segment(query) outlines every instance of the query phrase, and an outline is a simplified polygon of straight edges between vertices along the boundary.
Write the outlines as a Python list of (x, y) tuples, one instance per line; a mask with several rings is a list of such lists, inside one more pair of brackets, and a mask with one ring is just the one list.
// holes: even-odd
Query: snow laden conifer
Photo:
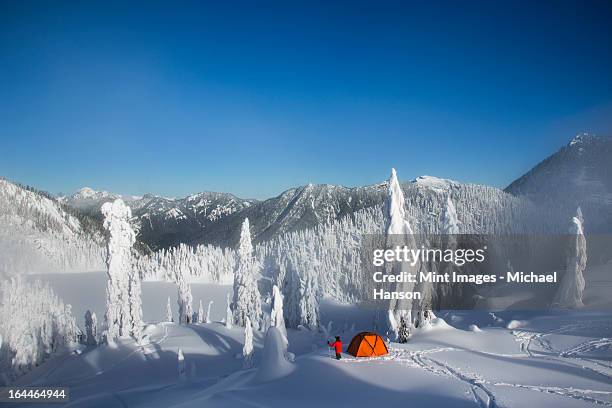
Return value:
[(455, 235), (459, 234), (459, 223), (455, 206), (449, 194), (447, 197), (446, 204), (443, 210), (441, 218), (441, 233), (447, 235)]
[(587, 260), (587, 253), (586, 242), (581, 219), (582, 215), (579, 210), (576, 216), (572, 218), (572, 223), (570, 229), (570, 245), (568, 249), (566, 264), (566, 271), (564, 275), (552, 306), (563, 308), (579, 308), (584, 306), (583, 301), (583, 295), (585, 283), (583, 274), (586, 268)]
[(244, 334), (245, 338), (242, 352), (243, 358), (243, 368), (248, 369), (253, 367), (253, 332), (251, 323), (250, 318), (246, 315), (245, 322)]
[(181, 348), (178, 348), (177, 355), (177, 371), (179, 380), (185, 380), (187, 377), (187, 372), (186, 368), (185, 357)]
[(261, 325), (261, 318), (262, 314), (261, 303), (261, 297), (257, 286), (258, 264), (253, 255), (253, 249), (251, 241), (250, 228), (248, 218), (245, 218), (241, 231), (239, 245), (237, 249), (237, 263), (234, 278), (232, 310), (234, 315), (234, 320), (237, 325), (244, 327), (247, 315), (250, 318), (253, 328), (258, 330)]
[(255, 375), (254, 380), (258, 382), (266, 382), (275, 380), (288, 374), (293, 368), (288, 358), (283, 337), (278, 328), (272, 326), (268, 328), (264, 342), (264, 347), (260, 364)]
[(193, 313), (193, 309), (192, 305), (193, 299), (191, 292), (191, 288), (185, 277), (181, 274), (182, 278), (177, 282), (178, 288), (178, 299), (177, 299), (179, 315), (179, 324), (188, 324), (192, 323)]
[(410, 334), (409, 325), (404, 316), (401, 316), (400, 319), (398, 326), (398, 342), (401, 343), (407, 343), (410, 336)]
[(211, 310), (213, 302), (212, 300), (210, 301), (209, 302), (207, 308), (205, 322), (206, 323), (208, 324), (212, 322), (211, 317)]
[(273, 285), (272, 302), (272, 307), (270, 319), (270, 325), (278, 328), (285, 338), (287, 337), (286, 326), (285, 326), (283, 306), (283, 297), (277, 285)]
[(204, 323), (204, 311), (202, 301), (200, 298), (199, 305), (199, 306), (197, 314), (197, 323), (200, 324)]
[(143, 328), (142, 313), (141, 288), (141, 281), (138, 273), (136, 270), (132, 270), (130, 274), (129, 286), (130, 300), (130, 309), (131, 333), (138, 343), (140, 343), (142, 336), (142, 326)]
[[(454, 251), (457, 247), (458, 243), (457, 235), (460, 233), (459, 222), (455, 205), (449, 193), (446, 198), (446, 205), (443, 207), (440, 219), (440, 240), (442, 248), (449, 249)], [(445, 307), (448, 300), (452, 305), (451, 296), (452, 288), (450, 282), (437, 283), (438, 307)], [(441, 273), (452, 273), (454, 264), (451, 262), (442, 262), (439, 267)]]
[(9, 280), (0, 280), (0, 335), (2, 339), (2, 344), (0, 348), (0, 383), (4, 378), (10, 381), (39, 365), (47, 358), (57, 352), (64, 351), (66, 347), (76, 342), (77, 326), (69, 305), (64, 304), (47, 283), (43, 283), (38, 280), (31, 282), (23, 280), (20, 276)]
[(319, 324), (319, 306), (317, 296), (317, 290), (315, 278), (312, 273), (308, 273), (305, 279), (301, 280), (300, 285), (300, 299), (299, 303), (300, 311), (300, 324), (311, 329), (312, 330), (317, 328)]
[(165, 314), (167, 323), (168, 322), (172, 322), (174, 321), (171, 307), (171, 301), (170, 297), (168, 297), (166, 307)]
[(130, 299), (130, 287), (132, 275), (131, 260), (131, 250), (135, 240), (135, 234), (130, 225), (131, 211), (120, 198), (112, 202), (108, 202), (102, 205), (101, 210), (104, 217), (104, 228), (108, 231), (107, 254), (107, 273), (108, 277), (105, 321), (107, 330), (106, 337), (111, 340), (117, 337), (131, 335), (134, 327), (131, 307), (132, 303)]
[[(425, 280), (421, 280), (416, 286), (416, 291), (421, 294), (421, 299), (417, 300), (413, 303), (413, 310), (414, 310), (412, 323), (414, 327), (421, 328), (427, 326), (435, 316), (433, 312), (433, 306), (436, 300), (436, 293), (433, 282)], [(435, 261), (429, 259), (429, 261), (421, 264), (420, 272), (425, 273), (432, 272), (437, 273), (438, 269)], [(428, 247), (430, 246), (427, 242), (424, 246)]]
[(226, 312), (225, 325), (227, 329), (232, 329), (233, 325), (233, 314), (231, 308), (230, 294), (228, 292), (227, 297), (226, 308)]
[(95, 313), (93, 313), (88, 309), (85, 314), (85, 344), (89, 346), (96, 346), (98, 342), (97, 333), (97, 318)]
[[(403, 192), (398, 180), (395, 169), (392, 169), (390, 178), (388, 182), (388, 189), (384, 207), (386, 238), (386, 248), (390, 249), (394, 249), (399, 246), (401, 247), (416, 248), (416, 245), (412, 229), (406, 217), (405, 204)], [(394, 333), (396, 340), (399, 335), (399, 323), (403, 317), (408, 324), (412, 325), (412, 311), (413, 305), (411, 299), (391, 299), (389, 303), (388, 325), (390, 330)], [(420, 266), (419, 264), (413, 265), (407, 262), (393, 262), (385, 264), (385, 273), (389, 275), (397, 275), (403, 272), (414, 273), (418, 273)], [(395, 283), (390, 290), (398, 292), (412, 292), (414, 289), (414, 283), (406, 282)]]

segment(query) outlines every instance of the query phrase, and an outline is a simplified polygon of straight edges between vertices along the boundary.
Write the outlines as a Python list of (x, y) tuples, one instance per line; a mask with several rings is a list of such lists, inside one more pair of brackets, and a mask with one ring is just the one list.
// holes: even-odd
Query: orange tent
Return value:
[(388, 350), (386, 345), (382, 338), (377, 334), (373, 332), (361, 332), (352, 339), (347, 350), (348, 353), (356, 357), (365, 357), (382, 356), (388, 354)]

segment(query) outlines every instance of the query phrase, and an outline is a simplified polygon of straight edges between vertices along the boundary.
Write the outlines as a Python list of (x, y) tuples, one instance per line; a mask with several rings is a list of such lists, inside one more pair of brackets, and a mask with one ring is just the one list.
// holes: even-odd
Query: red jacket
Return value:
[(328, 341), (328, 345), (332, 348), (334, 348), (336, 353), (339, 354), (341, 354), (342, 350), (342, 342), (339, 340), (337, 340), (333, 343), (329, 343)]

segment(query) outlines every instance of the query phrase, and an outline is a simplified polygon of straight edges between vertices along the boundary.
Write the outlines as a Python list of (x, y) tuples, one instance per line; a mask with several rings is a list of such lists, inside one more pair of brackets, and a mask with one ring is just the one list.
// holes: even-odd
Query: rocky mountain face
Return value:
[(544, 160), (527, 173), (509, 185), (505, 191), (517, 196), (525, 197), (538, 205), (547, 207), (551, 212), (559, 214), (559, 222), (567, 221), (568, 227), (570, 218), (576, 213), (577, 207), (581, 207), (584, 216), (586, 232), (612, 232), (612, 138), (599, 137), (586, 134), (582, 134), (573, 138), (568, 144), (552, 155)]
[[(237, 198), (229, 193), (203, 192), (180, 199), (169, 199), (161, 197), (146, 196), (139, 200), (128, 202), (133, 210), (133, 223), (137, 232), (139, 240), (146, 244), (153, 250), (175, 246), (181, 243), (191, 243), (205, 231), (207, 237), (209, 231), (218, 231), (217, 225), (223, 225), (225, 220), (234, 214), (242, 212), (250, 208), (256, 201)], [(210, 239), (202, 242), (211, 243), (215, 241)]]

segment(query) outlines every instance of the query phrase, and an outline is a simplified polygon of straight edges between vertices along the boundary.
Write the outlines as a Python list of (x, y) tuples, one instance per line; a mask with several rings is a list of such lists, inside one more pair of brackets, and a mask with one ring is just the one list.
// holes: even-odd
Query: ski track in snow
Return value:
[[(160, 345), (164, 343), (168, 337), (168, 330), (166, 325), (164, 325), (164, 333), (157, 341), (152, 338), (149, 338), (149, 343), (139, 345), (132, 351), (120, 360), (114, 363), (112, 366), (105, 370), (101, 370), (90, 376), (80, 376), (76, 378), (68, 379), (61, 381), (67, 386), (75, 386), (83, 383), (84, 380), (95, 378), (103, 373), (117, 368), (122, 363), (128, 360), (136, 353), (141, 352), (146, 356), (148, 356), (156, 352), (155, 348), (151, 350), (147, 348), (149, 346)], [(50, 376), (62, 365), (58, 364), (37, 381), (38, 384), (42, 384), (48, 381)], [(64, 360), (68, 358), (71, 354), (68, 354), (62, 358)]]
[[(441, 347), (423, 350), (413, 351), (397, 348), (390, 348), (390, 354), (381, 360), (390, 360), (413, 367), (423, 369), (435, 374), (454, 378), (465, 383), (469, 386), (475, 402), (480, 408), (500, 408), (491, 387), (509, 387), (556, 395), (602, 406), (612, 407), (612, 402), (607, 400), (596, 397), (601, 396), (612, 396), (612, 391), (605, 391), (567, 387), (547, 386), (491, 381), (473, 373), (469, 373), (431, 357), (436, 353), (449, 351), (458, 352), (467, 352), (471, 351), (449, 347)], [(565, 325), (545, 333), (536, 333), (525, 330), (517, 329), (509, 331), (520, 344), (519, 347), (522, 354), (502, 355), (509, 358), (530, 358), (534, 357), (558, 360), (559, 359), (612, 380), (612, 373), (603, 370), (611, 370), (612, 366), (597, 360), (578, 356), (581, 354), (600, 349), (607, 349), (612, 348), (612, 339), (606, 337), (587, 340), (565, 350), (557, 350), (546, 337), (557, 334), (570, 334), (579, 332), (589, 329), (610, 329), (609, 325), (594, 326), (591, 324), (579, 323)], [(355, 359), (349, 358), (342, 361), (349, 363), (374, 361), (382, 358), (365, 358)], [(550, 354), (544, 354), (532, 349), (534, 344)], [(499, 354), (485, 352), (484, 354), (499, 355)]]
[[(390, 360), (413, 367), (423, 369), (435, 374), (453, 378), (463, 382), (469, 386), (475, 402), (481, 408), (500, 408), (491, 387), (509, 387), (556, 395), (602, 406), (612, 407), (612, 402), (598, 397), (603, 396), (612, 396), (612, 391), (605, 391), (567, 387), (547, 386), (502, 382), (488, 380), (478, 375), (464, 371), (432, 357), (436, 353), (449, 351), (458, 352), (467, 352), (471, 350), (464, 350), (451, 347), (441, 347), (417, 351), (395, 348), (391, 348), (389, 355), (381, 358), (342, 359), (346, 363), (366, 362), (376, 360)], [(556, 350), (545, 337), (554, 334), (564, 334), (587, 327), (580, 324), (571, 324), (546, 333), (534, 333), (523, 330), (512, 330), (511, 334), (521, 343), (520, 348), (527, 355), (504, 355), (513, 358), (529, 358), (535, 356), (539, 358), (552, 358), (547, 355), (539, 353), (530, 349), (533, 344), (537, 344), (547, 351), (565, 360), (575, 359), (582, 362), (587, 361), (609, 369), (608, 365), (600, 362), (575, 356), (576, 354), (601, 348), (611, 347), (611, 339), (607, 338), (594, 339), (586, 341), (564, 351)], [(611, 379), (611, 374), (581, 364), (580, 367)]]
[[(532, 341), (544, 350), (561, 358), (568, 362), (575, 360), (575, 364), (581, 368), (592, 372), (612, 381), (612, 366), (591, 358), (581, 357), (578, 355), (604, 348), (612, 349), (612, 339), (608, 338), (599, 338), (587, 340), (575, 346), (565, 350), (561, 350), (554, 348), (549, 340), (544, 337), (556, 334), (567, 334), (588, 329), (592, 329), (595, 327), (582, 323), (563, 325), (559, 328), (545, 333), (535, 333), (523, 330), (512, 330), (511, 333), (521, 345), (520, 348), (529, 356), (537, 355), (539, 357), (550, 358), (550, 356), (531, 350)], [(610, 325), (601, 325), (594, 328), (609, 329)]]

